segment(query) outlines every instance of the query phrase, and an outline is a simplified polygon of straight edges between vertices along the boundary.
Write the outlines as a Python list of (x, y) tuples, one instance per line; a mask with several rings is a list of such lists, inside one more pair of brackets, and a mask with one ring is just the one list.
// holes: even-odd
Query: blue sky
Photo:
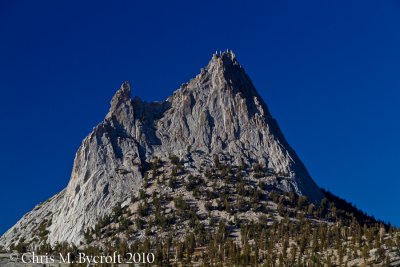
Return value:
[(161, 100), (199, 72), (200, 68), (206, 65), (215, 50), (232, 49), (275, 116), (288, 140), (302, 159), (317, 183), (380, 219), (400, 225), (399, 165), (400, 161), (400, 127), (399, 123), (400, 107), (400, 5), (398, 1), (251, 1), (174, 1), (45, 1), (1, 0), (0, 5), (0, 112), (1, 116), (0, 147), (1, 184), (0, 189), (0, 233), (14, 224), (22, 215), (66, 186), (71, 172), (74, 155), (82, 140), (104, 117), (108, 110), (110, 98), (123, 81), (130, 79), (134, 94), (146, 100)]

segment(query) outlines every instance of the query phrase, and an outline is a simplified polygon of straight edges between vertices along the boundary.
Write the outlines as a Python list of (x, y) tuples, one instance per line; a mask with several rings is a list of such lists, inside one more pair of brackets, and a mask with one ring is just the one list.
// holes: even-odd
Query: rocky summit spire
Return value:
[(229, 51), (218, 54), (214, 54), (207, 66), (193, 79), (178, 90), (168, 100), (174, 112), (167, 117), (161, 118), (159, 124), (164, 126), (158, 130), (169, 135), (159, 134), (163, 149), (169, 151), (184, 151), (186, 147), (190, 146), (211, 155), (228, 155), (234, 163), (245, 162), (250, 165), (257, 163), (264, 165), (273, 172), (283, 174), (287, 179), (282, 183), (275, 185), (286, 191), (294, 191), (300, 194), (306, 194), (313, 201), (318, 202), (323, 196), (319, 188), (312, 179), (301, 161), (284, 137), (275, 119), (273, 119), (266, 105), (243, 68), (238, 62), (233, 52)]
[(217, 74), (218, 73), (224, 73), (228, 74), (236, 69), (236, 71), (237, 71), (243, 68), (242, 67), (238, 62), (236, 59), (235, 55), (232, 51), (228, 50), (226, 50), (226, 51), (214, 54), (213, 55), (209, 63), (206, 68), (208, 72)]
[[(131, 88), (129, 82), (124, 82), (112, 99), (110, 109), (104, 120), (85, 138), (76, 154), (70, 181), (66, 189), (26, 215), (12, 228), (0, 238), (0, 244), (8, 247), (16, 240), (21, 238), (28, 242), (34, 242), (43, 223), (46, 222), (48, 234), (45, 239), (52, 244), (65, 241), (80, 245), (84, 241), (83, 234), (88, 228), (92, 228), (100, 219), (110, 214), (113, 208), (120, 203), (128, 203), (132, 197), (138, 195), (147, 166), (156, 158), (169, 163), (171, 155), (178, 155), (192, 176), (204, 176), (204, 171), (214, 167), (215, 157), (230, 166), (247, 166), (247, 174), (250, 178), (253, 165), (262, 166), (266, 174), (254, 179), (272, 189), (287, 192), (294, 192), (299, 195), (307, 195), (311, 201), (318, 202), (324, 195), (310, 176), (299, 158), (287, 142), (264, 102), (243, 68), (238, 62), (233, 52), (228, 51), (213, 55), (206, 67), (193, 79), (183, 85), (171, 96), (163, 102), (146, 103), (137, 98), (131, 100)], [(172, 174), (172, 167), (165, 164), (164, 171), (168, 177)]]
[[(206, 83), (210, 80), (213, 84), (215, 89), (219, 90), (231, 91), (234, 95), (238, 94), (243, 97), (249, 112), (252, 115), (260, 111), (264, 117), (271, 117), (270, 113), (266, 104), (257, 91), (248, 75), (238, 61), (234, 53), (229, 49), (223, 52), (213, 54), (212, 58), (206, 67), (202, 70), (200, 74), (196, 76), (197, 83)], [(256, 107), (254, 104), (256, 101)]]
[(239, 65), (239, 63), (237, 62), (235, 54), (230, 50), (228, 49), (225, 51), (213, 54), (211, 61), (212, 62), (216, 62), (220, 61), (222, 64), (231, 65)]
[(111, 104), (109, 112), (106, 117), (107, 118), (111, 117), (121, 106), (126, 104), (126, 103), (131, 101), (131, 87), (129, 81), (125, 81), (121, 86), (120, 88), (111, 99)]

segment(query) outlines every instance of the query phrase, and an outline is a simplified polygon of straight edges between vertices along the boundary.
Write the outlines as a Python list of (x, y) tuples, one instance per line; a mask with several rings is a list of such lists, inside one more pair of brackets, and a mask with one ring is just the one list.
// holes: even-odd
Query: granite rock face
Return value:
[(69, 184), (64, 190), (27, 214), (0, 238), (0, 244), (6, 247), (16, 243), (22, 238), (27, 242), (36, 239), (38, 231), (45, 229), (44, 238), (35, 243), (47, 242), (53, 243), (66, 241), (80, 245), (84, 242), (83, 234), (85, 229), (92, 227), (101, 218), (110, 213), (113, 207), (137, 194), (142, 184), (144, 167), (155, 157), (167, 158), (173, 155), (189, 159), (191, 168), (199, 171), (206, 162), (213, 162), (214, 156), (221, 157), (232, 164), (261, 164), (277, 175), (277, 179), (270, 182), (272, 186), (284, 191), (293, 191), (300, 195), (306, 195), (315, 203), (324, 196), (292, 148), (288, 144), (263, 100), (257, 92), (248, 76), (231, 51), (220, 54), (214, 54), (208, 65), (193, 79), (176, 90), (171, 97), (162, 102), (147, 103), (137, 97), (132, 100), (130, 84), (126, 81), (112, 98), (110, 110), (103, 121), (85, 138), (77, 152)]

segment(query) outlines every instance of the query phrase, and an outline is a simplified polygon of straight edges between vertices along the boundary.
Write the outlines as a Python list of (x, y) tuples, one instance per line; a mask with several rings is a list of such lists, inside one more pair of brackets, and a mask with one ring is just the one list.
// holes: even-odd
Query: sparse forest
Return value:
[[(320, 203), (312, 203), (304, 196), (278, 190), (270, 185), (268, 177), (286, 178), (271, 172), (260, 164), (232, 166), (227, 164), (216, 155), (212, 164), (205, 164), (202, 173), (192, 173), (187, 163), (173, 155), (167, 161), (155, 158), (144, 172), (143, 186), (138, 195), (132, 196), (130, 200), (115, 207), (110, 215), (103, 218), (96, 226), (86, 228), (85, 236), (86, 242), (83, 250), (67, 244), (59, 244), (53, 248), (46, 243), (37, 248), (39, 253), (48, 253), (71, 252), (76, 256), (79, 250), (92, 255), (109, 254), (116, 251), (125, 256), (130, 252), (153, 252), (155, 257), (155, 263), (147, 265), (166, 266), (390, 266), (400, 260), (400, 237), (398, 229), (370, 217), (347, 202), (326, 191), (325, 196)], [(20, 240), (19, 244), (13, 248), (21, 252), (26, 251), (29, 245)], [(38, 231), (38, 236), (46, 235), (45, 225)]]

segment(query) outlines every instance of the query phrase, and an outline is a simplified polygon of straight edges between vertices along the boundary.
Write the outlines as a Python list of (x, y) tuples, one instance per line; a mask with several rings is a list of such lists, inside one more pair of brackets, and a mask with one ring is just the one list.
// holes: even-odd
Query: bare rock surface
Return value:
[(110, 213), (113, 207), (138, 194), (146, 166), (155, 156), (164, 159), (174, 155), (187, 159), (187, 167), (199, 173), (204, 162), (213, 162), (214, 156), (221, 157), (233, 164), (262, 164), (281, 179), (271, 179), (270, 184), (284, 191), (293, 191), (300, 195), (307, 195), (311, 201), (317, 202), (323, 197), (323, 193), (312, 179), (301, 161), (287, 142), (263, 100), (257, 92), (248, 76), (231, 51), (220, 54), (214, 54), (210, 62), (195, 78), (184, 84), (165, 101), (147, 103), (136, 97), (132, 100), (130, 83), (125, 82), (112, 98), (109, 112), (101, 123), (85, 138), (76, 154), (71, 177), (67, 187), (58, 194), (28, 213), (0, 238), (0, 244), (6, 247), (22, 241), (35, 243), (48, 242), (52, 244), (65, 241), (79, 245), (84, 241), (83, 235), (86, 228), (92, 227), (101, 218)]

